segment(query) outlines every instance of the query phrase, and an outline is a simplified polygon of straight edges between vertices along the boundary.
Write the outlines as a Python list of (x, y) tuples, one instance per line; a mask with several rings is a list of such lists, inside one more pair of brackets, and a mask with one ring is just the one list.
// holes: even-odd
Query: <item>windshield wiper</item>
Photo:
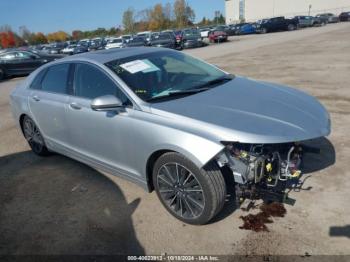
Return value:
[(219, 84), (225, 82), (231, 81), (234, 77), (233, 75), (225, 75), (225, 76), (212, 80), (200, 85), (196, 86), (195, 89), (201, 89), (205, 87), (211, 87), (211, 86)]
[(194, 94), (208, 90), (210, 88), (198, 88), (194, 89), (181, 90), (175, 91), (170, 91), (168, 94), (154, 97), (147, 100), (147, 102), (156, 101), (154, 100), (159, 100), (172, 97), (188, 95)]
[(206, 87), (208, 88), (199, 88), (183, 90), (171, 91), (167, 94), (169, 95), (186, 94), (192, 94), (202, 92), (207, 90), (210, 88)]
[(223, 82), (231, 81), (234, 77), (233, 75), (225, 75), (225, 76), (209, 81), (203, 84), (202, 84), (190, 89), (181, 90), (171, 91), (164, 95), (154, 97), (147, 100), (147, 102), (164, 99), (171, 97), (172, 97), (195, 94), (201, 92), (209, 90), (214, 85), (219, 84)]

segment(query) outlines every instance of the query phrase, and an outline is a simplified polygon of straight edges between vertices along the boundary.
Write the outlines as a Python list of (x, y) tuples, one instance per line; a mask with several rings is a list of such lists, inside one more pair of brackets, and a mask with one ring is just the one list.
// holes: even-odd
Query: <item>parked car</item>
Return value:
[(144, 37), (140, 37), (136, 36), (130, 39), (128, 43), (126, 43), (126, 47), (139, 47), (149, 45), (146, 41)]
[[(15, 120), (34, 153), (40, 156), (46, 156), (52, 151), (71, 157), (103, 172), (122, 177), (136, 183), (149, 191), (155, 190), (160, 201), (169, 213), (184, 222), (191, 224), (205, 224), (221, 211), (227, 198), (226, 189), (230, 187), (237, 188), (237, 196), (263, 193), (262, 197), (283, 196), (283, 180), (300, 176), (302, 154), (308, 150), (303, 141), (330, 135), (330, 115), (316, 99), (297, 89), (229, 74), (209, 64), (177, 51), (161, 48), (143, 48), (115, 50), (106, 50), (75, 56), (45, 65), (20, 84), (10, 95), (10, 102)], [(234, 185), (227, 182), (234, 179)]]
[(261, 23), (257, 23), (256, 31), (259, 33), (264, 33), (280, 31), (290, 31), (295, 30), (299, 27), (298, 20), (296, 19), (286, 19), (286, 18), (282, 16), (280, 17), (276, 17), (262, 20)]
[(326, 17), (328, 19), (328, 23), (338, 23), (339, 21), (339, 17), (331, 13), (323, 13), (325, 14), (320, 14), (317, 16)]
[(89, 48), (90, 44), (91, 44), (91, 40), (89, 39), (83, 39), (79, 41), (77, 45), (80, 46), (86, 46), (84, 47)]
[(183, 32), (183, 48), (193, 48), (205, 46), (203, 41), (199, 30), (195, 29), (184, 29)]
[(126, 43), (123, 38), (119, 37), (120, 38), (114, 38), (109, 40), (106, 45), (105, 48), (105, 49), (120, 48), (126, 47), (125, 46)]
[(156, 47), (160, 47), (167, 48), (176, 49), (177, 45), (176, 44), (176, 38), (174, 34), (169, 32), (164, 32), (166, 33), (161, 33), (158, 35), (156, 34), (152, 36), (150, 42), (150, 46)]
[(62, 51), (67, 45), (67, 43), (63, 42), (55, 42), (57, 43), (53, 43), (50, 45), (50, 49), (48, 51), (49, 54), (58, 54), (62, 53)]
[(121, 37), (125, 43), (128, 43), (129, 41), (132, 37), (132, 35), (122, 35)]
[(313, 16), (297, 16), (294, 18), (298, 21), (299, 27), (309, 27), (314, 26), (315, 22), (315, 20)]
[(78, 44), (74, 49), (73, 54), (79, 54), (84, 53), (89, 51), (87, 46), (83, 44)]
[(0, 80), (4, 79), (5, 77), (29, 74), (41, 66), (47, 63), (63, 57), (63, 55), (50, 55), (42, 53), (34, 53), (29, 51), (15, 50), (8, 50), (10, 51), (0, 52)]
[(316, 15), (314, 18), (314, 26), (326, 26), (324, 25), (328, 24), (328, 17), (323, 15)]
[(231, 27), (234, 32), (235, 35), (239, 35), (252, 34), (256, 33), (256, 24), (250, 23), (240, 23), (242, 24), (238, 24), (232, 27)]
[(213, 28), (207, 27), (205, 28), (200, 28), (199, 30), (202, 38), (208, 38), (209, 34), (212, 29)]
[(104, 49), (106, 44), (105, 43), (104, 39), (100, 38), (95, 38), (90, 41), (90, 44), (88, 48), (88, 51), (93, 51), (100, 50)]
[(52, 47), (52, 46), (48, 49), (47, 53), (50, 54), (58, 54), (62, 53), (62, 50), (64, 50), (60, 47)]
[(152, 34), (152, 32), (150, 31), (144, 31), (146, 32), (141, 32), (137, 33), (137, 36), (140, 37), (144, 38), (144, 41), (147, 42), (145, 43), (149, 45), (151, 40)]
[(209, 36), (209, 41), (212, 42), (218, 42), (218, 43), (222, 42), (226, 42), (228, 40), (228, 36), (226, 32), (222, 31), (212, 30), (212, 32), (211, 30), (209, 34), (208, 38)]
[(213, 30), (217, 31), (221, 31), (225, 32), (228, 36), (231, 36), (235, 34), (235, 33), (234, 29), (233, 31), (231, 27), (224, 25), (220, 25), (215, 27), (214, 28)]
[(75, 44), (71, 44), (73, 45), (70, 45), (63, 49), (62, 52), (63, 54), (72, 55), (74, 54), (74, 49), (78, 46)]
[(339, 20), (343, 22), (344, 21), (350, 21), (350, 12), (342, 12), (339, 16)]

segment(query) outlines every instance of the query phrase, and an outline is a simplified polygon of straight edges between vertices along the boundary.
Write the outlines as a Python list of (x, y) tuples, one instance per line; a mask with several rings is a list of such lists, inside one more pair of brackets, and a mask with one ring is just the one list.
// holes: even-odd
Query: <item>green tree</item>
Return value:
[(218, 23), (221, 24), (225, 24), (225, 18), (221, 13), (220, 16), (218, 18)]

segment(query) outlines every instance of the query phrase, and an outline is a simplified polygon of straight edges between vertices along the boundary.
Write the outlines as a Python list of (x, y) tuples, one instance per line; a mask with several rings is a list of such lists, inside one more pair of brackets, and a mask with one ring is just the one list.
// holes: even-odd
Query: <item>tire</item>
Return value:
[(295, 25), (291, 24), (287, 24), (289, 25), (287, 27), (288, 31), (292, 31), (295, 30)]
[(266, 28), (262, 28), (261, 33), (262, 34), (266, 34), (268, 32)]
[(22, 129), (24, 136), (28, 143), (34, 153), (40, 156), (46, 156), (50, 155), (50, 153), (46, 146), (43, 136), (42, 136), (40, 131), (34, 122), (30, 117), (26, 116), (25, 116), (22, 123)]
[(200, 169), (191, 161), (179, 153), (172, 152), (162, 155), (156, 162), (153, 169), (153, 182), (155, 190), (160, 201), (170, 214), (182, 221), (189, 224), (200, 225), (208, 223), (214, 216), (220, 212), (224, 205), (226, 196), (226, 186), (224, 178), (219, 168), (215, 162), (208, 163), (204, 169)]

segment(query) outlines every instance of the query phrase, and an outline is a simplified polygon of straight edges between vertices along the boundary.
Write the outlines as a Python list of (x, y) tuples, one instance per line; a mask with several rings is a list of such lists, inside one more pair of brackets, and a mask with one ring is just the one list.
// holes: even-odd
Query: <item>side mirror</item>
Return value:
[(106, 95), (104, 96), (98, 97), (94, 99), (91, 103), (91, 108), (96, 111), (112, 111), (117, 109), (123, 107), (123, 105), (122, 101), (118, 98), (112, 95)]

